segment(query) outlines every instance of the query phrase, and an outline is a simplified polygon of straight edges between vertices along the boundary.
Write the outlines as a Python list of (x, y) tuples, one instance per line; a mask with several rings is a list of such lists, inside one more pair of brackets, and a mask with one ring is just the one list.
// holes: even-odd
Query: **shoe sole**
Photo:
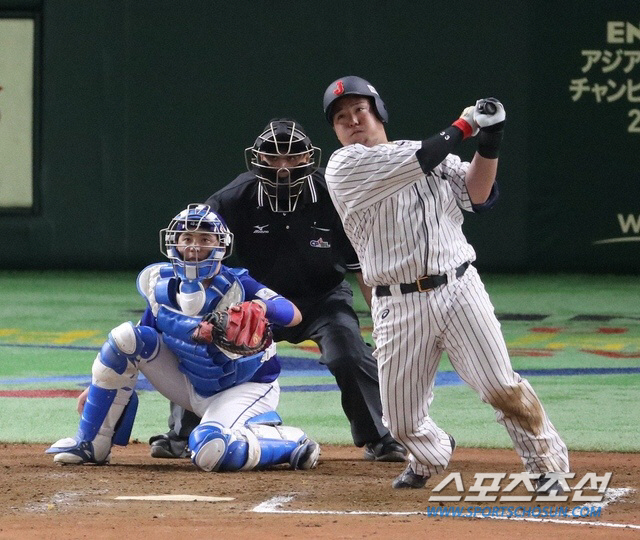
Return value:
[(111, 453), (106, 457), (104, 461), (98, 462), (91, 461), (87, 461), (82, 457), (72, 453), (65, 452), (61, 452), (54, 455), (53, 462), (62, 465), (96, 465), (100, 466), (109, 464), (111, 459)]
[(151, 457), (155, 458), (176, 459), (180, 459), (185, 458), (190, 456), (188, 454), (182, 455), (176, 455), (172, 453), (168, 450), (160, 446), (152, 445), (150, 451)]

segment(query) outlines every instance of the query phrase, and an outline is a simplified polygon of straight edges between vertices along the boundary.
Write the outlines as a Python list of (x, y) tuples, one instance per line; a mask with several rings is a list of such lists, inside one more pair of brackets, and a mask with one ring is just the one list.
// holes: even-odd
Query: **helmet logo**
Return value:
[(336, 83), (336, 87), (333, 91), (334, 94), (336, 95), (340, 95), (344, 93), (345, 89), (344, 90), (344, 85), (342, 81), (337, 81)]
[(368, 84), (367, 86), (371, 93), (372, 93), (379, 96), (378, 92), (376, 90), (372, 85)]

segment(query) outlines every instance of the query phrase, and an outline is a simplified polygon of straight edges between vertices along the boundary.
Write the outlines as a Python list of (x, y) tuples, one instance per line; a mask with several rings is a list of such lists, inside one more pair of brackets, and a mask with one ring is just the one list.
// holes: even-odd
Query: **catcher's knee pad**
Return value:
[(129, 361), (144, 359), (146, 360), (156, 356), (159, 348), (159, 339), (158, 334), (155, 329), (147, 326), (135, 326), (130, 322), (126, 322), (113, 329), (109, 334), (108, 338), (102, 347), (99, 355), (101, 363), (117, 372), (115, 373), (122, 374), (126, 369)]
[(237, 439), (230, 430), (215, 422), (204, 422), (197, 426), (191, 433), (189, 437), (189, 447), (192, 452), (192, 462), (201, 469), (208, 472), (215, 471), (228, 471), (241, 470), (247, 462), (249, 449), (246, 440)]

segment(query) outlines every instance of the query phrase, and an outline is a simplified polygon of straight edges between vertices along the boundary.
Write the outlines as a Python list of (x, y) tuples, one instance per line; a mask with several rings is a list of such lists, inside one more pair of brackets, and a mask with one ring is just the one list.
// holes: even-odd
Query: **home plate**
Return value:
[(153, 501), (171, 501), (194, 502), (226, 502), (236, 500), (232, 497), (224, 497), (206, 496), (183, 494), (169, 494), (165, 495), (154, 495), (132, 496), (118, 496), (114, 498), (117, 500), (130, 500)]

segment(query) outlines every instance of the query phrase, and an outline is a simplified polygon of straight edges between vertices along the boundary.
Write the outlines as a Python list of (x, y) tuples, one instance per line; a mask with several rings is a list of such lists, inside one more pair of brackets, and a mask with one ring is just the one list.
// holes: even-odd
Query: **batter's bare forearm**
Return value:
[(467, 189), (472, 203), (477, 205), (486, 202), (490, 194), (496, 178), (498, 163), (498, 159), (487, 159), (476, 153), (467, 171), (466, 178)]

